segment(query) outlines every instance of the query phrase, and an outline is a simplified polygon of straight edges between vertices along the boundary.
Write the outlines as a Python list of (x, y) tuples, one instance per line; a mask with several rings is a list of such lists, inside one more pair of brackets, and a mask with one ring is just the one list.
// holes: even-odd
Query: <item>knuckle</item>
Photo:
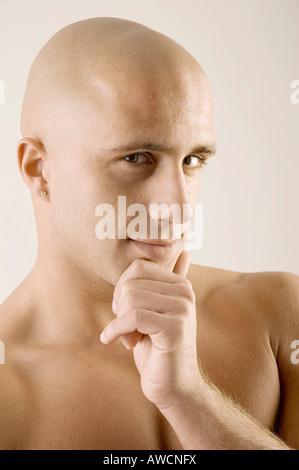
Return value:
[(128, 291), (134, 288), (135, 284), (135, 282), (134, 284), (135, 279), (128, 279), (124, 281), (121, 287), (121, 290), (123, 293)]
[(138, 295), (138, 291), (135, 289), (133, 288), (129, 288), (131, 289), (127, 289), (125, 294), (126, 300), (129, 304), (134, 304)]
[(195, 303), (196, 299), (195, 293), (193, 289), (189, 289), (188, 298), (192, 303)]
[(126, 280), (120, 285), (115, 293), (120, 300), (124, 300), (123, 299), (127, 292), (128, 291), (133, 288), (133, 280), (131, 279), (127, 279), (129, 280)]
[(182, 301), (182, 310), (187, 312), (190, 308), (190, 303), (189, 299), (185, 298)]
[(186, 284), (186, 282), (180, 285), (181, 292), (183, 297), (184, 297), (189, 301), (194, 302), (195, 300), (195, 295), (192, 284), (189, 280)]
[(193, 287), (192, 283), (189, 279), (185, 278), (184, 283), (185, 281), (185, 285), (190, 289), (193, 289)]
[(180, 297), (178, 301), (177, 306), (178, 307), (180, 311), (187, 312), (190, 308), (190, 303), (191, 297), (189, 293), (185, 293)]
[(137, 307), (133, 309), (132, 310), (132, 311), (135, 317), (137, 318), (141, 316), (142, 314), (142, 310), (143, 312), (142, 308), (138, 307)]
[(137, 327), (140, 322), (143, 312), (143, 310), (141, 308), (137, 307), (137, 308), (132, 309), (131, 313), (134, 319)]

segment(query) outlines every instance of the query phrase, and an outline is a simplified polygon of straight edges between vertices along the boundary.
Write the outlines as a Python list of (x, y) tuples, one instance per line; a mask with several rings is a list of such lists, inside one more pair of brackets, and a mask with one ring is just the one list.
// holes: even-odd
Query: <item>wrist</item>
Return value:
[(158, 407), (161, 413), (171, 426), (178, 438), (184, 450), (197, 449), (208, 449), (210, 444), (210, 419), (211, 411), (209, 407), (213, 401), (212, 391), (208, 383), (200, 376), (187, 386), (181, 389), (178, 393), (174, 394), (170, 403), (164, 407)]
[(204, 380), (202, 376), (198, 370), (198, 374), (192, 377), (191, 380), (186, 380), (183, 386), (179, 388), (176, 392), (172, 394), (165, 404), (158, 406), (159, 411), (165, 416), (170, 416), (180, 410), (182, 411), (186, 408), (188, 408), (195, 402), (200, 406), (204, 407), (205, 399), (207, 391), (208, 384)]

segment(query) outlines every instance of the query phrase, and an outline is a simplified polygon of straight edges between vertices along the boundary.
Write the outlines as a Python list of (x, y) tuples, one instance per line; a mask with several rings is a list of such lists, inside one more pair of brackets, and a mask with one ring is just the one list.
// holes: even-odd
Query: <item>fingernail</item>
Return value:
[(100, 338), (101, 342), (105, 343), (105, 331), (103, 331), (100, 336)]
[(114, 314), (116, 314), (116, 303), (113, 299), (112, 305), (112, 309)]

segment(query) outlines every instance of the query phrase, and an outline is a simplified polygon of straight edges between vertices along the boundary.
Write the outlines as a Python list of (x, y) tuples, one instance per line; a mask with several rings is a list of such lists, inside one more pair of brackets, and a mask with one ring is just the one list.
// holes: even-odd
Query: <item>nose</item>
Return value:
[(170, 168), (171, 164), (168, 167), (154, 176), (155, 182), (151, 181), (151, 197), (149, 198), (148, 211), (150, 218), (163, 230), (163, 226), (172, 228), (176, 235), (169, 235), (174, 238), (179, 238), (184, 231), (184, 227), (186, 228), (191, 221), (193, 216), (193, 210), (191, 197), (188, 190), (188, 186), (186, 180), (186, 176), (182, 168)]

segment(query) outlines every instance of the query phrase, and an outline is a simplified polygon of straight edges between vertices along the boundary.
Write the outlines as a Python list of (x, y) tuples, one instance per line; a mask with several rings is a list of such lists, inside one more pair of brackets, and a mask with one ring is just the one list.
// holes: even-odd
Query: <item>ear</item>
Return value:
[[(43, 145), (31, 138), (23, 138), (18, 144), (17, 148), (18, 166), (23, 179), (25, 183), (31, 190), (32, 194), (43, 199), (48, 198), (49, 192), (49, 187), (48, 182), (45, 178), (43, 173), (46, 160), (46, 153)], [(42, 195), (43, 190), (46, 194)]]

